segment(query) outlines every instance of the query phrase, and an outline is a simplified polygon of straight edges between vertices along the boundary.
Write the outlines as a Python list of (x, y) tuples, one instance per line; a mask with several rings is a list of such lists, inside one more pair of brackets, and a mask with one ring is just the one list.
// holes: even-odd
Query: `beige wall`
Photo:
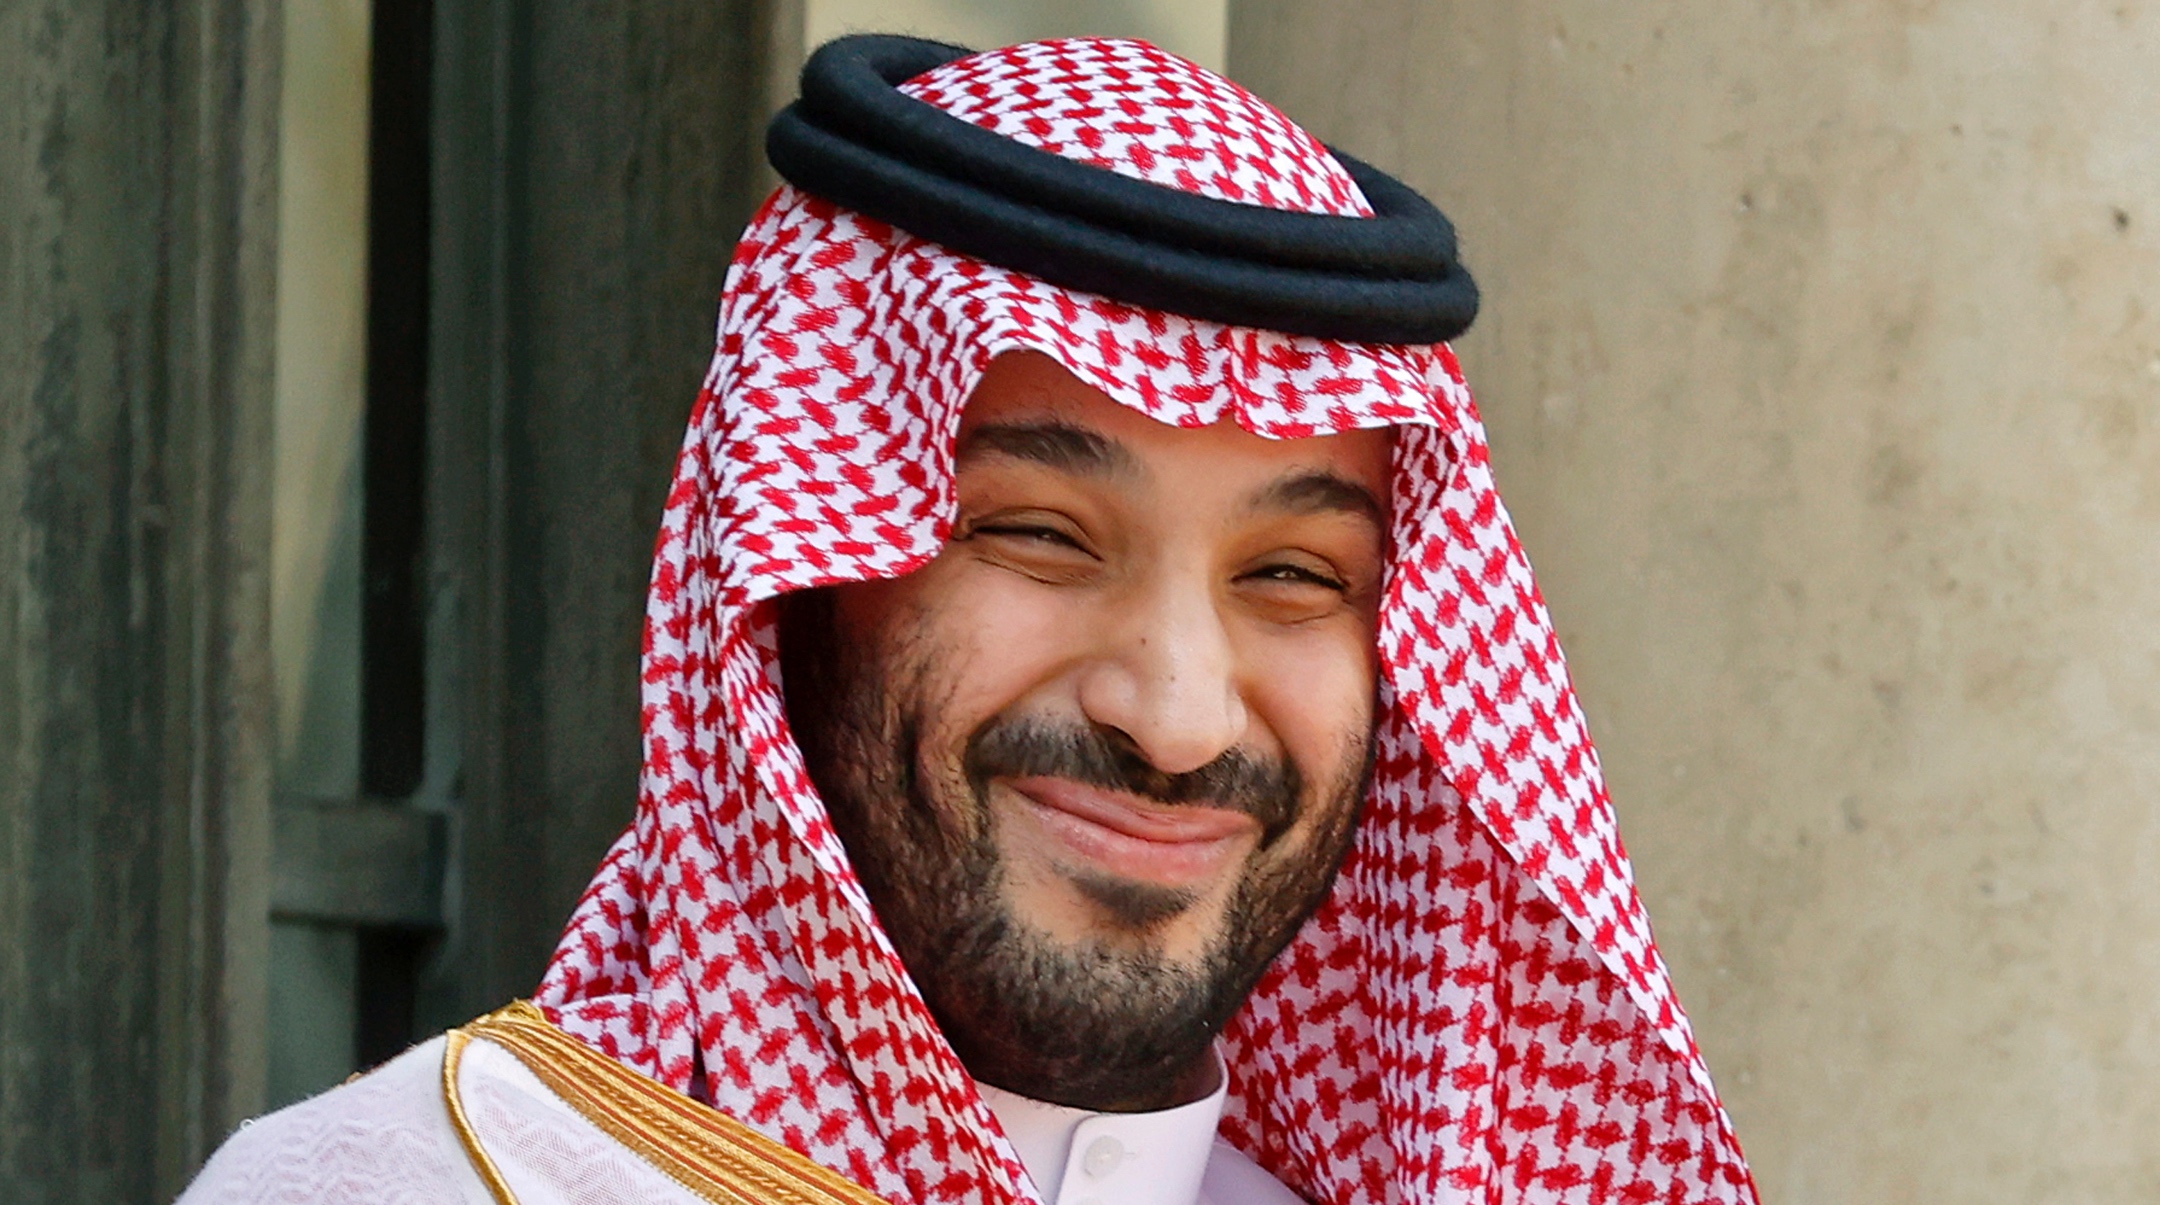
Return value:
[(1583, 0), (1235, 0), (1228, 35), (1231, 72), (1345, 147), (1405, 173), (1456, 217), (1488, 303), (1464, 350), (1491, 427), (1501, 482), (1558, 616), (1663, 946), (1770, 1203), (2160, 1201), (2160, 316), (2160, 4), (1587, 2)]
[(1137, 37), (1219, 71), (1223, 65), (1226, 0), (799, 0), (804, 9), (805, 45), (811, 49), (834, 36), (852, 32), (899, 32), (945, 40), (979, 49), (1044, 38), (1083, 35)]

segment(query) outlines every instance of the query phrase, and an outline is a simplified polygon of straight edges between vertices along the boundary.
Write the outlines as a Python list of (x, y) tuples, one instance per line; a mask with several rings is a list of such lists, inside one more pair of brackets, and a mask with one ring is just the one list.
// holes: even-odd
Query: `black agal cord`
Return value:
[(901, 93), (896, 84), (972, 52), (959, 47), (899, 36), (861, 35), (836, 39), (817, 50), (802, 69), (800, 98), (776, 116), (767, 132), (767, 156), (781, 176), (803, 190), (981, 260), (1125, 303), (1220, 322), (1334, 339), (1386, 343), (1434, 343), (1466, 331), (1478, 310), (1476, 283), (1457, 259), (1454, 229), (1439, 210), (1399, 180), (1331, 148), (1376, 211), (1371, 219), (1308, 213), (1224, 201), (1142, 181), (1010, 140)]

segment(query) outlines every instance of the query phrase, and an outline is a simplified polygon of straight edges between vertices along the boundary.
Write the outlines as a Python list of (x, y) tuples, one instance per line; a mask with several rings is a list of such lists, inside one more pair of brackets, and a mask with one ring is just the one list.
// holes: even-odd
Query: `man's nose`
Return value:
[(1201, 768), (1237, 744), (1245, 735), (1249, 717), (1241, 689), (1235, 646), (1209, 590), (1189, 585), (1164, 584), (1145, 592), (1145, 598), (1129, 598), (1121, 621), (1106, 626), (1104, 646), (1082, 674), (1079, 702), (1090, 720), (1123, 732), (1153, 768), (1174, 775)]

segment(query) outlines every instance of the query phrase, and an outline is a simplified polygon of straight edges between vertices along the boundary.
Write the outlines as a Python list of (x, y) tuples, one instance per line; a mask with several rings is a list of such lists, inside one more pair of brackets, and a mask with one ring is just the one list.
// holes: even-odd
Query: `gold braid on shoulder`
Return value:
[(703, 1200), (718, 1205), (887, 1205), (883, 1198), (728, 1115), (681, 1094), (609, 1058), (558, 1029), (531, 1002), (519, 1001), (448, 1033), (442, 1071), (444, 1097), (450, 1118), (475, 1168), (500, 1205), (518, 1205), (516, 1197), (479, 1138), (464, 1107), (458, 1084), (461, 1059), (472, 1040), (485, 1040), (510, 1052), (547, 1087), (590, 1122)]

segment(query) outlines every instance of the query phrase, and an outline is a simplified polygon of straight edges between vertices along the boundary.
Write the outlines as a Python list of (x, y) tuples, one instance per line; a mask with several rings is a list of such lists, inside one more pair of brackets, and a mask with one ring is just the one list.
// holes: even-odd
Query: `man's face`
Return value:
[(814, 779), (882, 921), (964, 1063), (983, 1081), (1039, 1098), (1096, 1109), (1164, 1107), (1212, 1088), (1209, 1042), (1326, 891), (1348, 843), (1370, 765), (1376, 677), (1375, 623), (1384, 564), (1390, 435), (1380, 430), (1270, 442), (1231, 425), (1177, 430), (1118, 405), (1040, 354), (1018, 353), (995, 360), (964, 414), (957, 451), (958, 511), (950, 542), (933, 562), (900, 579), (839, 586), (785, 600), (781, 647), (790, 718)]

